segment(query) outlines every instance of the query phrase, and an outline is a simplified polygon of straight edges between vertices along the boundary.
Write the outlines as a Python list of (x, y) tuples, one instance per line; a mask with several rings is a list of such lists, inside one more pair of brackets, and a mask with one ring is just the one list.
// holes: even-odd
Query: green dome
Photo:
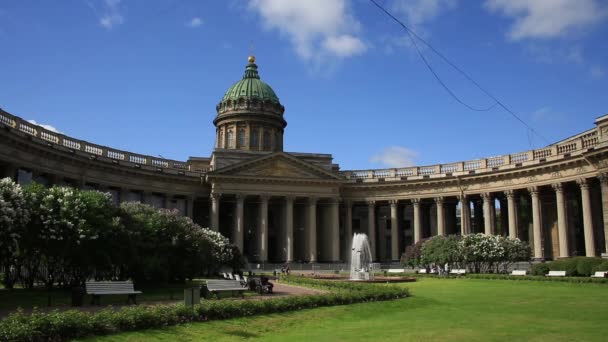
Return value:
[(230, 100), (237, 100), (241, 98), (252, 99), (256, 98), (261, 101), (265, 101), (268, 100), (279, 104), (279, 100), (273, 89), (267, 84), (260, 80), (256, 64), (252, 62), (255, 60), (250, 60), (250, 63), (247, 65), (243, 79), (237, 82), (228, 89), (221, 101), (222, 102)]

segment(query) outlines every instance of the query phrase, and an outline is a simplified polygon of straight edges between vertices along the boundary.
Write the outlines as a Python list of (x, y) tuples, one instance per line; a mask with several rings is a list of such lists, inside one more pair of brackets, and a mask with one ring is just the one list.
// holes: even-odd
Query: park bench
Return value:
[(206, 288), (209, 293), (218, 296), (220, 292), (230, 292), (234, 295), (235, 292), (239, 294), (242, 298), (244, 296), (242, 292), (246, 289), (241, 285), (241, 282), (236, 280), (221, 280), (213, 279), (206, 281)]
[(405, 273), (405, 269), (389, 269), (388, 268), (387, 273)]
[(91, 304), (94, 305), (94, 304), (101, 305), (100, 301), (100, 297), (104, 295), (128, 295), (127, 302), (128, 303), (138, 304), (136, 302), (136, 295), (142, 293), (141, 291), (135, 291), (133, 283), (130, 281), (103, 281), (99, 282), (95, 281), (89, 281), (85, 283), (86, 293), (92, 296)]
[(451, 274), (458, 275), (466, 275), (466, 269), (451, 269), (449, 273)]
[(513, 270), (511, 273), (512, 276), (525, 276), (527, 275), (527, 271), (525, 270)]
[(547, 276), (550, 277), (565, 277), (566, 275), (566, 271), (549, 271), (549, 273), (545, 275)]
[(425, 270), (423, 267), (423, 269), (419, 269), (418, 273), (421, 274), (434, 274), (438, 273), (436, 271), (431, 269), (428, 273), (426, 268)]
[(599, 272), (595, 272), (594, 275), (590, 276), (593, 278), (604, 278), (608, 277), (608, 271), (597, 271)]

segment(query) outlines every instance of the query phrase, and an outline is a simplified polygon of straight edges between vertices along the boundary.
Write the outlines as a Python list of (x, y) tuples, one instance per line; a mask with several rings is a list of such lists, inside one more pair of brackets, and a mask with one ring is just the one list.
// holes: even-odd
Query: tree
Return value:
[(443, 236), (439, 235), (431, 238), (424, 243), (421, 250), (421, 263), (425, 265), (436, 264), (436, 265), (453, 264), (460, 261), (460, 256), (458, 246), (459, 236)]

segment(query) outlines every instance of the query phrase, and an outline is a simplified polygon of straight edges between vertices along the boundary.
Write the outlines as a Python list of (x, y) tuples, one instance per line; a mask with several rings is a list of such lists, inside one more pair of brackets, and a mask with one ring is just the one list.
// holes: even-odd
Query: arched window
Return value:
[(251, 149), (258, 149), (259, 145), (259, 132), (257, 128), (252, 128), (251, 133)]
[(228, 148), (235, 148), (235, 140), (234, 133), (232, 129), (229, 129), (227, 133), (228, 144)]
[(238, 147), (240, 148), (245, 146), (245, 137), (246, 133), (245, 128), (240, 128), (238, 131), (238, 139), (237, 144), (238, 142)]
[(263, 150), (270, 150), (271, 146), (271, 137), (269, 132), (267, 131), (265, 131), (263, 137)]

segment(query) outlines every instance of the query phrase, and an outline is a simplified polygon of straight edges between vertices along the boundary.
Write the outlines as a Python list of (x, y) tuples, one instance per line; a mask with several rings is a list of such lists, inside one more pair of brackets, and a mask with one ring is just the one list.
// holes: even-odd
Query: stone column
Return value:
[(218, 193), (212, 193), (210, 198), (211, 202), (210, 209), (210, 228), (215, 231), (219, 231), (219, 214), (220, 198), (220, 194)]
[(329, 206), (329, 218), (330, 226), (326, 227), (329, 231), (330, 240), (327, 242), (330, 246), (330, 261), (337, 262), (340, 260), (340, 243), (339, 220), (339, 200), (336, 198), (331, 198)]
[(352, 229), (352, 201), (348, 200), (344, 200), (345, 212), (345, 223), (344, 221), (345, 232), (344, 236), (345, 240), (343, 254), (342, 259), (347, 262), (350, 260), (351, 252), (351, 246), (353, 234)]
[(567, 214), (566, 205), (563, 186), (561, 183), (551, 185), (556, 194), (557, 216), (558, 231), (559, 247), (559, 257), (564, 258), (569, 257), (568, 239)]
[(602, 209), (604, 228), (604, 234), (605, 240), (604, 253), (602, 253), (602, 256), (608, 256), (608, 173), (601, 173), (598, 177), (600, 181), (601, 189), (602, 205)]
[(535, 259), (543, 259), (542, 242), (542, 235), (541, 206), (538, 189), (537, 187), (532, 187), (528, 189), (531, 195), (532, 208), (533, 230), (533, 255)]
[(287, 196), (285, 199), (285, 224), (284, 222), (285, 228), (285, 233), (284, 237), (285, 239), (284, 244), (286, 251), (286, 262), (293, 262), (293, 220), (294, 222), (293, 214), (295, 197), (291, 196)]
[(593, 218), (592, 214), (590, 194), (589, 189), (589, 183), (587, 179), (580, 179), (576, 182), (579, 184), (581, 191), (581, 198), (583, 214), (583, 222), (584, 234), (586, 257), (592, 257), (596, 256), (595, 249), (595, 245), (593, 229)]
[(376, 230), (375, 207), (375, 200), (367, 201), (368, 207), (368, 237), (373, 261), (377, 259), (376, 250)]
[(474, 216), (475, 214), (474, 221), (475, 225), (474, 223), (476, 233), (482, 232), (481, 231), (481, 229), (480, 229), (483, 224), (482, 205), (482, 201), (478, 200), (480, 199), (476, 199), (473, 201), (474, 209)]
[(399, 252), (399, 232), (398, 209), (398, 200), (389, 200), (390, 206), (391, 228), (391, 258), (393, 261), (397, 261), (400, 259)]
[(421, 214), (420, 205), (420, 199), (416, 198), (417, 199), (412, 199), (414, 222), (414, 241), (415, 243), (419, 242), (422, 238)]
[(461, 207), (461, 235), (465, 235), (470, 234), (471, 231), (470, 226), (470, 206), (469, 201), (466, 195), (462, 195), (458, 197), (460, 197)]
[(244, 222), (244, 204), (245, 196), (242, 194), (236, 194), (236, 208), (235, 223), (233, 231), (233, 240), (234, 244), (238, 247), (242, 254), (243, 251), (243, 244)]
[(257, 243), (258, 245), (259, 261), (268, 261), (268, 209), (269, 195), (264, 194), (260, 196), (259, 219), (259, 233)]
[(444, 201), (443, 197), (439, 197), (435, 198), (436, 207), (437, 223), (437, 235), (445, 236), (445, 220), (444, 205)]
[(493, 212), (492, 208), (494, 207), (493, 197), (491, 193), (482, 193), (483, 202), (484, 224), (484, 234), (491, 235), (495, 233), (494, 224), (494, 218), (492, 214)]
[(307, 223), (306, 242), (306, 246), (308, 258), (309, 263), (316, 262), (317, 258), (316, 233), (316, 212), (317, 198), (311, 196), (308, 200), (308, 218)]
[(514, 190), (509, 190), (504, 192), (507, 197), (508, 217), (508, 229), (509, 237), (513, 238), (517, 238), (518, 224), (518, 211), (516, 199), (516, 195)]
[(187, 218), (188, 216), (191, 220), (192, 219), (194, 218), (193, 214), (194, 208), (194, 202), (195, 198), (194, 196), (190, 196), (185, 200), (187, 201), (186, 205), (187, 205), (186, 209), (187, 211)]

